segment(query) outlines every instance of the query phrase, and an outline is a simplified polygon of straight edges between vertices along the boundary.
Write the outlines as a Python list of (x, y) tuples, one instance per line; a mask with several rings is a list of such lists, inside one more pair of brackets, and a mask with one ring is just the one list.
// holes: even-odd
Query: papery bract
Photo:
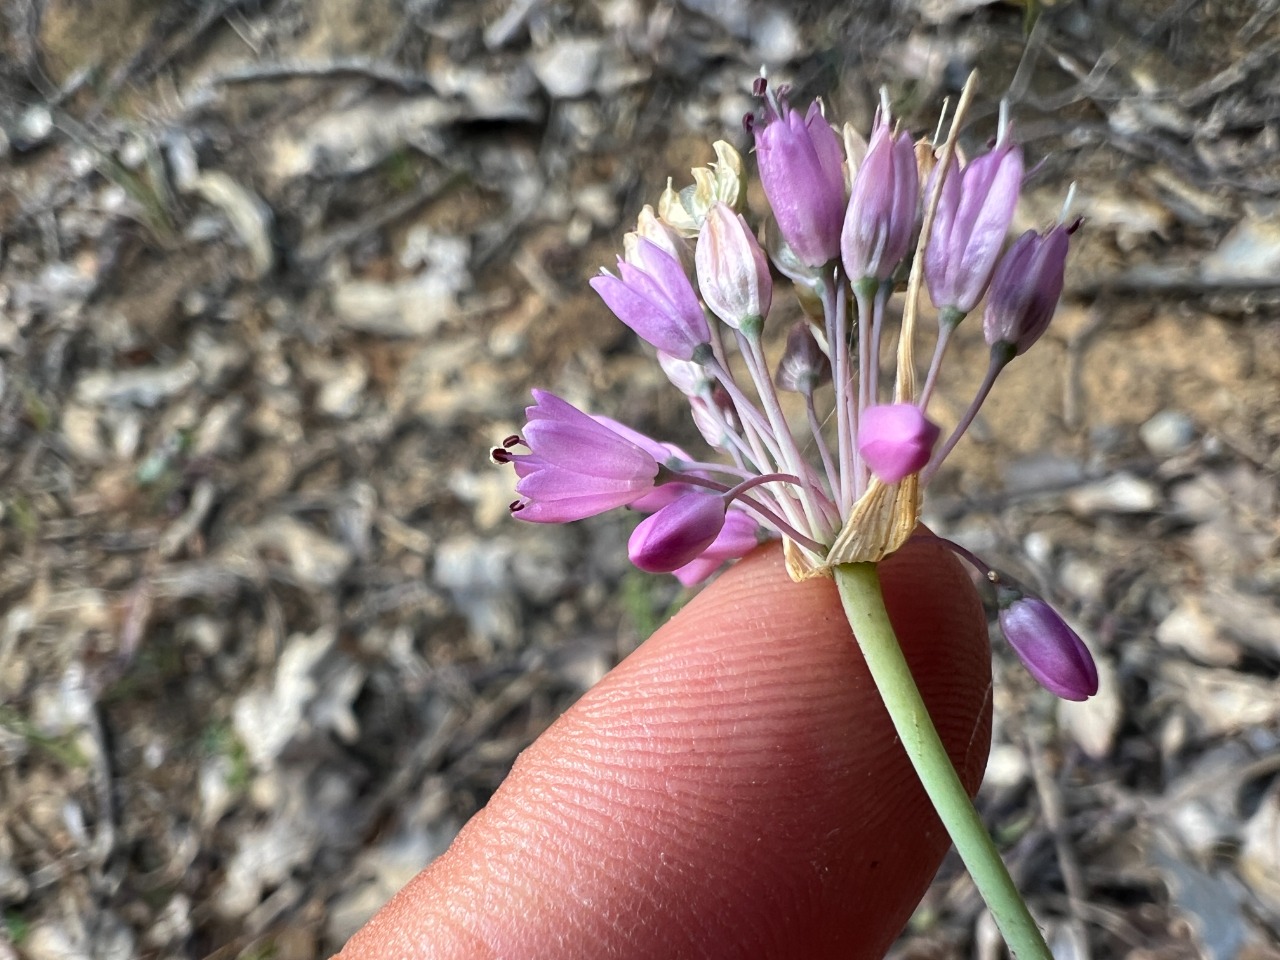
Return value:
[(633, 564), (648, 572), (671, 572), (689, 563), (705, 551), (721, 532), (726, 520), (726, 505), (723, 497), (712, 493), (693, 493), (678, 499), (641, 521), (628, 540), (628, 554)]
[(861, 413), (857, 443), (859, 452), (874, 474), (886, 484), (892, 484), (921, 469), (928, 463), (934, 445), (937, 441), (940, 430), (914, 404), (889, 404), (869, 407)]

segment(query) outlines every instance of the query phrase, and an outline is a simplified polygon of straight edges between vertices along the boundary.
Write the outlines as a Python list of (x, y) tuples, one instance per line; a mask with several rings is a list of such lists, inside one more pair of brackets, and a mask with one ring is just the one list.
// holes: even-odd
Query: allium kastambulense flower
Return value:
[[(761, 79), (755, 88), (763, 108), (748, 120), (767, 209), (754, 217), (745, 210), (746, 174), (742, 157), (722, 140), (715, 144), (716, 162), (694, 172), (694, 185), (678, 191), (668, 184), (656, 212), (645, 206), (614, 273), (603, 272), (590, 283), (618, 318), (658, 351), (663, 371), (687, 399), (697, 429), (720, 458), (699, 460), (606, 418), (592, 418), (554, 395), (536, 390), (524, 435), (510, 437), (492, 456), (517, 470), (515, 517), (544, 522), (574, 520), (624, 506), (646, 514), (630, 539), (629, 555), (642, 570), (674, 572), (686, 584), (697, 582), (769, 537), (783, 540), (789, 573), (796, 579), (827, 575), (838, 564), (881, 560), (917, 533), (921, 489), (968, 427), (1001, 370), (1044, 333), (1061, 293), (1071, 228), (1058, 224), (1006, 244), (1023, 176), (1023, 158), (1004, 113), (991, 151), (962, 163), (955, 148), (964, 102), (943, 144), (915, 140), (895, 123), (884, 96), (870, 138), (835, 131), (817, 102), (801, 113)], [(984, 332), (992, 348), (992, 360), (968, 409), (944, 443), (927, 411), (953, 329), (986, 298)], [(770, 265), (792, 282), (807, 316), (791, 329), (782, 357), (771, 362), (764, 334), (778, 298)], [(939, 318), (924, 386), (918, 390), (915, 351), (920, 304), (926, 287)], [(909, 275), (893, 363), (883, 370), (881, 345), (889, 304)], [(1010, 621), (1024, 625), (1032, 598), (1024, 597)], [(1056, 689), (1080, 692), (1088, 685), (1076, 677)]]

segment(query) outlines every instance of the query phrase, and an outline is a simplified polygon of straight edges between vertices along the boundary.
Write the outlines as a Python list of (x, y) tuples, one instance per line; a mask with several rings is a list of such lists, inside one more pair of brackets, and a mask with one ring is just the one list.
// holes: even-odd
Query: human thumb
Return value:
[[(339, 960), (646, 958), (869, 958), (882, 956), (923, 894), (949, 843), (896, 737), (850, 632), (831, 581), (790, 582), (775, 548), (759, 551), (724, 574), (553, 724), (517, 761), (509, 777), (448, 849), (349, 941)], [(880, 566), (887, 608), (924, 698), (966, 786), (976, 790), (990, 742), (990, 666), (985, 619), (973, 585), (955, 558), (933, 540), (915, 540)]]

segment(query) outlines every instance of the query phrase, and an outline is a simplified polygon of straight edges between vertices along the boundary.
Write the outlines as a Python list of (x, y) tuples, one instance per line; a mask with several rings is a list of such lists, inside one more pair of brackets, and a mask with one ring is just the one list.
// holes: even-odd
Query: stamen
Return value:
[(514, 456), (504, 447), (495, 447), (490, 449), (490, 461), (496, 464), (506, 464), (512, 462)]

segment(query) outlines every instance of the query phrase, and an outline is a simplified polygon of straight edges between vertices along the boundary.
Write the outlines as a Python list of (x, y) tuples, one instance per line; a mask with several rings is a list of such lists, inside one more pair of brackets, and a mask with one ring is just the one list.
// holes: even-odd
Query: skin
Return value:
[[(925, 890), (949, 843), (900, 747), (853, 640), (833, 585), (823, 578), (795, 585), (785, 575), (780, 550), (760, 550), (724, 574), (560, 718), (519, 759), (488, 805), (467, 824), (450, 849), (413, 880), (348, 943), (339, 960), (623, 958), (870, 958), (883, 956)], [(988, 755), (990, 727), (990, 665), (985, 616), (968, 576), (946, 548), (918, 539), (880, 566), (887, 606), (929, 709), (966, 784), (975, 791)]]

